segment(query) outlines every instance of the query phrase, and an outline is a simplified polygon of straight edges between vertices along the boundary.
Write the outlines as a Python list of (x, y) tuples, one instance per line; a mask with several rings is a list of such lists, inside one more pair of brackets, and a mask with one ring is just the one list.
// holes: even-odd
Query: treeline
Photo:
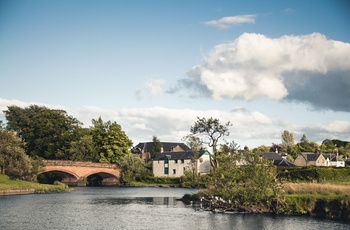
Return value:
[[(4, 111), (7, 122), (6, 124), (0, 121), (0, 173), (5, 174), (13, 178), (17, 178), (29, 180), (33, 180), (43, 165), (43, 159), (83, 161), (118, 163), (123, 167), (129, 166), (128, 162), (134, 163), (138, 160), (130, 160), (132, 157), (129, 151), (133, 143), (124, 132), (119, 124), (109, 121), (103, 121), (101, 117), (92, 120), (92, 125), (88, 128), (84, 128), (81, 122), (69, 115), (64, 110), (50, 109), (44, 106), (32, 105), (25, 108), (21, 108), (17, 106), (10, 106)], [(131, 174), (129, 177), (134, 178)]]
[(288, 160), (293, 161), (298, 156), (300, 152), (323, 153), (334, 153), (338, 155), (343, 158), (350, 158), (350, 142), (346, 141), (336, 140), (338, 139), (329, 140), (331, 139), (326, 139), (319, 145), (318, 143), (311, 141), (310, 142), (304, 133), (302, 137), (299, 142), (295, 143), (293, 134), (287, 130), (284, 130), (281, 134), (281, 143), (277, 144), (273, 142), (271, 146), (266, 146), (262, 145), (256, 148), (252, 149), (252, 152), (256, 153), (265, 152), (270, 152), (268, 151), (275, 152), (284, 153), (288, 154)]
[(127, 154), (133, 143), (124, 132), (119, 124), (109, 121), (103, 121), (101, 117), (92, 120), (92, 126), (88, 128), (82, 127), (82, 123), (75, 118), (67, 114), (65, 110), (50, 109), (43, 106), (32, 105), (26, 108), (21, 108), (17, 106), (10, 106), (4, 111), (7, 122), (5, 129), (14, 131), (18, 137), (22, 139), (25, 144), (24, 147), (26, 154), (31, 157), (40, 157), (46, 159), (85, 161), (114, 163), (119, 161), (121, 157)]

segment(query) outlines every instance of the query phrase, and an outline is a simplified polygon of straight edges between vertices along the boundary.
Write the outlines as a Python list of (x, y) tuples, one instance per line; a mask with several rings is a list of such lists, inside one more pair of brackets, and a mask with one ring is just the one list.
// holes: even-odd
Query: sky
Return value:
[(324, 139), (337, 139), (350, 142), (350, 3), (345, 0), (278, 0), (272, 1), (234, 0), (147, 0), (83, 0), (0, 0), (0, 120), (6, 121), (3, 111), (13, 104), (24, 108), (34, 104), (54, 109), (62, 109), (83, 123), (86, 128), (91, 126), (91, 120), (101, 117), (105, 121), (114, 121), (121, 125), (122, 129), (135, 145), (141, 142), (150, 142), (155, 135), (161, 142), (183, 142), (183, 137), (190, 133), (190, 129), (198, 117), (217, 118), (223, 124), (229, 121), (233, 124), (225, 141), (252, 148), (281, 143), (281, 134), (285, 129), (294, 134), (295, 142), (299, 142), (303, 134), (311, 141), (321, 144)]

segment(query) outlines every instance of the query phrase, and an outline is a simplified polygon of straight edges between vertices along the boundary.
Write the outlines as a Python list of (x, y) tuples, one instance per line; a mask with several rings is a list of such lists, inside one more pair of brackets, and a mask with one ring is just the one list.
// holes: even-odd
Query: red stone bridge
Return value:
[(87, 178), (92, 175), (96, 174), (102, 177), (102, 186), (106, 186), (119, 185), (120, 182), (121, 170), (116, 164), (103, 163), (85, 162), (74, 161), (54, 160), (45, 160), (45, 166), (40, 174), (42, 173), (51, 172), (56, 174), (62, 178), (61, 182), (69, 185), (70, 186), (86, 186), (87, 182)]

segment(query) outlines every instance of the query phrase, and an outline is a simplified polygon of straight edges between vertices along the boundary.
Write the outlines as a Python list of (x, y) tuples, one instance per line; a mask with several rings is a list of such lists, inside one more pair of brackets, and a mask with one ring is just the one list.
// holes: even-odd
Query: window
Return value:
[(184, 159), (181, 159), (181, 163), (183, 164), (184, 163)]
[(166, 166), (164, 169), (164, 174), (166, 175), (170, 174), (169, 173), (168, 169), (169, 170)]
[(173, 174), (176, 174), (176, 169), (173, 169)]
[(175, 160), (175, 164), (179, 163), (178, 162), (178, 160)]

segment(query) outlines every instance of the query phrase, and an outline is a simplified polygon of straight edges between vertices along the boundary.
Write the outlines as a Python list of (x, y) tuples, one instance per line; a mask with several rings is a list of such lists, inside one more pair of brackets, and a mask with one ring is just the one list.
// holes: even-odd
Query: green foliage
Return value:
[(37, 183), (19, 180), (10, 180), (9, 177), (4, 175), (0, 174), (0, 194), (3, 193), (7, 194), (6, 193), (7, 190), (20, 189), (34, 189), (35, 194), (36, 193), (46, 193), (63, 192), (67, 192), (69, 191), (69, 187), (65, 184), (59, 182), (55, 182), (54, 185), (41, 184)]
[(278, 175), (279, 178), (282, 178), (288, 181), (295, 182), (305, 181), (308, 182), (312, 181), (325, 182), (334, 182), (339, 181), (350, 180), (350, 169), (348, 168), (342, 168), (320, 167), (313, 167), (301, 168), (297, 168), (293, 167), (295, 168), (290, 168), (284, 172), (280, 172)]
[[(234, 203), (247, 206), (254, 205), (258, 205), (266, 207), (275, 206), (275, 207), (281, 203), (283, 198), (283, 194), (281, 182), (275, 178), (277, 173), (275, 165), (274, 167), (271, 162), (262, 158), (257, 154), (248, 154), (242, 155), (239, 154), (235, 155), (220, 155), (219, 162), (220, 167), (218, 167), (216, 174), (211, 176), (213, 177), (210, 183), (207, 191), (207, 195), (218, 196), (226, 200), (230, 200)], [(239, 162), (245, 162), (242, 166)]]
[(70, 155), (70, 159), (74, 161), (86, 161), (99, 162), (100, 159), (98, 151), (96, 146), (93, 140), (93, 136), (89, 134), (87, 134), (83, 136), (78, 140), (74, 141), (71, 142), (71, 146), (69, 150)]
[(153, 141), (152, 146), (151, 153), (150, 151), (151, 155), (151, 159), (155, 159), (154, 158), (161, 153), (162, 146), (160, 140), (155, 136), (153, 136), (152, 141)]
[(123, 183), (127, 184), (131, 184), (131, 183), (136, 181), (140, 181), (144, 179), (151, 174), (149, 170), (147, 169), (144, 161), (137, 155), (135, 155), (131, 153), (125, 155), (121, 158), (120, 165), (122, 169), (122, 179)]
[(29, 179), (33, 179), (33, 177), (39, 170), (42, 165), (42, 161), (39, 159), (33, 159), (29, 157), (29, 156), (25, 154), (24, 145), (23, 141), (15, 135), (14, 131), (9, 131), (0, 129), (0, 173), (8, 175), (12, 178)]
[(68, 150), (69, 150), (71, 141), (79, 139), (79, 132), (81, 123), (76, 119), (67, 115), (65, 111), (61, 110), (47, 109), (49, 108), (32, 105), (26, 108), (22, 108), (15, 106), (9, 106), (8, 110), (4, 111), (7, 121), (7, 128), (15, 131), (19, 137), (20, 137), (26, 142), (26, 153), (30, 156), (37, 156), (46, 159), (69, 159)]
[(225, 136), (229, 136), (230, 132), (229, 131), (229, 127), (233, 125), (229, 122), (228, 122), (224, 125), (220, 123), (219, 119), (216, 119), (211, 117), (207, 119), (208, 118), (201, 118), (197, 117), (197, 120), (191, 128), (190, 131), (192, 135), (200, 135), (206, 137), (209, 141), (208, 146), (212, 148), (213, 152), (212, 156), (210, 157), (210, 161), (212, 168), (214, 174), (218, 166), (218, 159), (217, 161), (218, 151), (217, 146), (220, 139), (221, 138)]
[(132, 142), (121, 128), (121, 126), (115, 122), (108, 121), (104, 123), (100, 116), (100, 118), (96, 120), (94, 119), (92, 120), (93, 126), (91, 129), (92, 137), (98, 152), (99, 152), (99, 162), (113, 163), (120, 162), (121, 158), (129, 153), (129, 150), (133, 143)]

